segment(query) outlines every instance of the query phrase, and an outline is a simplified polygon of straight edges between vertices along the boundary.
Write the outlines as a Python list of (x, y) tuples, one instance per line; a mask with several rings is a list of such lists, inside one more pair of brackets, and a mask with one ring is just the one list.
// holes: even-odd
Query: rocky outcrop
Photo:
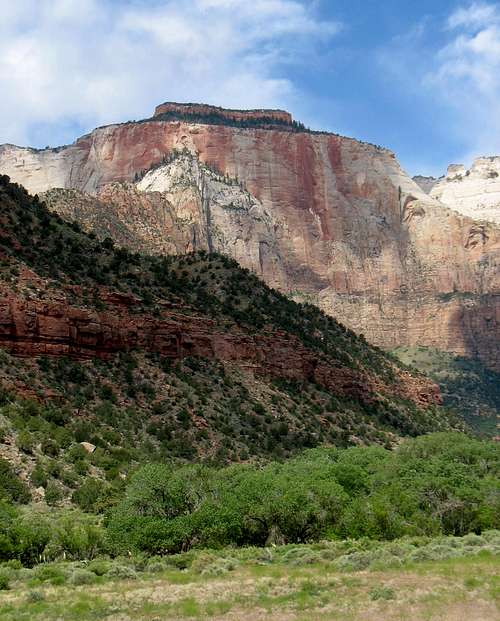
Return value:
[(500, 369), (500, 229), (493, 224), (478, 222), (449, 210), (428, 195), (402, 171), (392, 152), (337, 135), (273, 128), (247, 128), (180, 121), (165, 121), (160, 118), (100, 128), (61, 150), (36, 151), (9, 146), (0, 147), (0, 170), (36, 193), (59, 187), (79, 191), (77, 204), (60, 193), (59, 199), (51, 192), (48, 200), (54, 209), (102, 235), (104, 229), (122, 244), (149, 252), (181, 252), (202, 247), (228, 253), (277, 288), (300, 300), (312, 301), (373, 342), (388, 347), (422, 344), (480, 358), (489, 366)]
[(159, 317), (132, 312), (137, 301), (133, 296), (112, 292), (102, 293), (102, 300), (107, 308), (103, 311), (71, 305), (60, 292), (57, 300), (32, 300), (20, 297), (3, 287), (0, 293), (0, 345), (15, 355), (27, 357), (46, 356), (63, 356), (81, 359), (96, 357), (106, 358), (123, 351), (136, 350), (154, 352), (173, 359), (194, 356), (234, 363), (256, 374), (294, 380), (315, 382), (338, 396), (356, 399), (366, 404), (373, 403), (380, 394), (413, 400), (419, 407), (442, 403), (439, 390), (434, 383), (422, 377), (415, 376), (395, 368), (397, 375), (395, 383), (386, 385), (377, 377), (337, 365), (304, 346), (299, 340), (288, 333), (278, 331), (249, 334), (238, 328), (221, 330), (215, 322), (203, 316), (165, 308)]
[(215, 117), (222, 120), (234, 121), (238, 122), (247, 121), (261, 121), (267, 124), (273, 122), (288, 125), (292, 125), (293, 119), (291, 114), (282, 110), (265, 109), (249, 110), (232, 110), (205, 104), (188, 104), (167, 102), (159, 105), (155, 108), (154, 117), (158, 117), (164, 115), (170, 115), (205, 117)]
[(425, 193), (430, 194), (435, 185), (441, 180), (431, 176), (426, 176), (418, 175), (413, 177), (413, 180)]
[(449, 165), (446, 176), (426, 185), (419, 184), (433, 197), (437, 199), (448, 207), (462, 214), (478, 220), (484, 220), (500, 224), (500, 157), (482, 157), (475, 160), (469, 170), (464, 165)]

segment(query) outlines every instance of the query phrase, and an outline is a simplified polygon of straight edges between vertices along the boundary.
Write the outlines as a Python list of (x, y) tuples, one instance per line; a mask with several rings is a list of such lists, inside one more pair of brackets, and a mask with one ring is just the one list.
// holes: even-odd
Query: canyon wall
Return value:
[(421, 344), (480, 358), (493, 368), (500, 369), (500, 228), (493, 223), (479, 222), (451, 210), (430, 196), (403, 172), (393, 154), (381, 148), (332, 134), (295, 131), (289, 128), (247, 128), (182, 121), (149, 120), (100, 128), (65, 148), (38, 151), (6, 145), (0, 147), (0, 170), (35, 193), (46, 192), (49, 205), (66, 217), (73, 218), (99, 235), (109, 234), (125, 245), (149, 252), (181, 252), (202, 248), (228, 253), (272, 285), (299, 300), (313, 302), (371, 341), (385, 347)]

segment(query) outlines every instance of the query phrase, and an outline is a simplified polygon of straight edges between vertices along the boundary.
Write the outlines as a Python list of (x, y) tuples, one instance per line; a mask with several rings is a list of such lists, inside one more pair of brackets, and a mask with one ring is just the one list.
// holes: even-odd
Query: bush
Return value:
[(72, 494), (72, 500), (83, 510), (87, 512), (95, 512), (99, 510), (101, 501), (106, 491), (107, 487), (103, 482), (92, 478), (87, 478), (77, 490)]
[(63, 496), (62, 490), (60, 485), (56, 482), (54, 480), (50, 480), (47, 484), (45, 491), (45, 500), (47, 504), (52, 506), (57, 504), (58, 502), (62, 500)]
[(371, 599), (375, 601), (378, 600), (392, 600), (396, 598), (395, 591), (391, 587), (383, 586), (378, 586), (371, 589), (369, 594)]
[(52, 457), (56, 457), (59, 453), (60, 448), (57, 442), (50, 438), (45, 438), (41, 444), (41, 449), (44, 454)]
[(30, 566), (38, 562), (50, 538), (50, 526), (38, 513), (32, 512), (22, 513), (13, 507), (0, 502), (0, 523), (3, 527), (0, 531), (0, 561), (5, 561), (16, 559), (20, 561), (23, 565)]
[(165, 571), (171, 567), (168, 562), (155, 558), (149, 562), (146, 567), (146, 570), (151, 573), (159, 573)]
[(30, 477), (32, 485), (36, 487), (46, 487), (48, 479), (47, 474), (45, 470), (41, 464), (37, 464), (33, 470)]
[(111, 578), (122, 579), (128, 579), (128, 580), (137, 578), (137, 572), (131, 567), (127, 565), (119, 564), (113, 564), (107, 573), (107, 576)]
[(25, 503), (29, 502), (31, 495), (28, 488), (24, 482), (15, 474), (10, 465), (5, 459), (0, 458), (0, 501), (3, 500), (21, 503)]
[(8, 590), (10, 587), (11, 575), (12, 577), (11, 571), (10, 571), (5, 568), (0, 568), (0, 590)]
[(281, 561), (286, 564), (297, 566), (313, 564), (321, 561), (323, 558), (320, 552), (306, 548), (294, 548), (287, 550), (281, 558)]
[(17, 447), (22, 451), (26, 453), (31, 454), (33, 451), (35, 443), (32, 435), (28, 431), (22, 430), (17, 434), (16, 443)]
[(201, 552), (194, 560), (190, 566), (193, 571), (202, 575), (213, 576), (222, 575), (237, 568), (238, 562), (236, 559), (229, 557), (225, 558), (216, 556), (208, 552)]
[(68, 577), (67, 572), (68, 568), (58, 564), (48, 563), (50, 564), (42, 564), (35, 567), (32, 572), (33, 582), (48, 582), (54, 585), (60, 585), (65, 583)]
[(361, 551), (339, 557), (334, 563), (334, 566), (341, 571), (359, 571), (367, 569), (373, 561), (373, 557), (371, 553), (367, 551)]
[(73, 585), (81, 585), (90, 584), (96, 581), (96, 574), (91, 571), (84, 569), (76, 568), (69, 577), (68, 582)]
[(111, 562), (106, 560), (101, 560), (97, 559), (90, 562), (87, 567), (89, 571), (93, 573), (98, 576), (102, 576), (108, 573), (108, 572), (112, 566)]

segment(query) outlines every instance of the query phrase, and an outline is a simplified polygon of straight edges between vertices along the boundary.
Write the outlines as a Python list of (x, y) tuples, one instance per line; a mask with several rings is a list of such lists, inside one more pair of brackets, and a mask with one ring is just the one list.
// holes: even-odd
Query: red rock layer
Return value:
[[(241, 182), (271, 216), (276, 251), (259, 274), (265, 281), (287, 293), (314, 303), (371, 341), (387, 348), (399, 345), (427, 345), (466, 355), (479, 356), (487, 365), (500, 370), (500, 229), (494, 225), (483, 225), (451, 211), (429, 198), (401, 169), (391, 152), (336, 135), (263, 129), (249, 129), (193, 123), (152, 120), (100, 128), (64, 149), (38, 152), (8, 146), (0, 147), (0, 169), (35, 193), (54, 187), (74, 188), (92, 193), (112, 182), (132, 181), (136, 173), (149, 168), (174, 150), (188, 149), (200, 159)], [(220, 237), (228, 241), (223, 251), (234, 256), (235, 231), (223, 230)], [(127, 201), (123, 201), (123, 217), (126, 222)], [(158, 251), (165, 247), (165, 241), (159, 241)], [(254, 270), (253, 263), (243, 265)]]
[(160, 318), (128, 312), (136, 300), (123, 294), (108, 294), (104, 296), (107, 306), (105, 312), (71, 306), (66, 301), (52, 302), (25, 300), (4, 292), (0, 300), (0, 345), (15, 355), (29, 357), (44, 355), (73, 357), (79, 359), (95, 357), (106, 358), (120, 351), (139, 350), (154, 352), (175, 359), (193, 355), (235, 363), (242, 367), (267, 376), (316, 382), (335, 394), (373, 404), (377, 393), (407, 398), (422, 406), (440, 403), (439, 389), (432, 382), (400, 372), (400, 376), (394, 385), (386, 385), (376, 378), (344, 367), (335, 366), (302, 345), (297, 338), (280, 331), (249, 335), (238, 329), (221, 331), (213, 321), (204, 317), (165, 310)]

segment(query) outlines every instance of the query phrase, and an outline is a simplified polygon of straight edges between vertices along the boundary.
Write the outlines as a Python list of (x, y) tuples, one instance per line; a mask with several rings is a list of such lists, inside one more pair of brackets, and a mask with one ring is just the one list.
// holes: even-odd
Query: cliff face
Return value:
[(482, 157), (475, 160), (469, 170), (462, 165), (449, 165), (446, 176), (438, 180), (428, 189), (430, 196), (437, 199), (450, 208), (472, 218), (489, 221), (500, 224), (500, 157)]
[[(500, 229), (493, 224), (481, 223), (448, 210), (429, 196), (401, 170), (394, 156), (386, 150), (336, 135), (311, 133), (284, 128), (240, 128), (234, 126), (155, 120), (100, 128), (61, 150), (34, 151), (6, 145), (0, 148), (0, 170), (36, 193), (56, 188), (72, 188), (74, 197), (58, 190), (47, 195), (50, 206), (66, 217), (74, 217), (87, 228), (116, 237), (119, 243), (149, 252), (170, 253), (206, 247), (229, 254), (272, 285), (300, 300), (312, 301), (373, 342), (388, 347), (420, 344), (478, 357), (493, 368), (500, 368)], [(136, 175), (151, 168), (136, 184)]]
[(427, 194), (430, 194), (435, 185), (439, 183), (442, 178), (437, 178), (430, 176), (426, 176), (418, 175), (413, 177), (413, 181)]
[(277, 292), (228, 257), (202, 252), (173, 257), (154, 257), (133, 254), (108, 242), (101, 243), (47, 210), (46, 206), (0, 175), (0, 347), (17, 356), (33, 359), (40, 356), (65, 357), (80, 360), (96, 358), (124, 361), (120, 353), (134, 353), (157, 362), (162, 368), (171, 369), (165, 358), (177, 361), (188, 358), (196, 368), (208, 361), (223, 363), (256, 383), (283, 386), (285, 391), (308, 390), (309, 385), (322, 388), (333, 410), (362, 417), (369, 414), (383, 426), (389, 426), (404, 435), (449, 428), (453, 424), (439, 407), (440, 395), (436, 385), (423, 376), (411, 373), (397, 365), (394, 360), (311, 305), (301, 307)]
[(154, 117), (158, 117), (164, 115), (199, 116), (210, 117), (208, 116), (218, 117), (223, 120), (236, 121), (261, 121), (265, 123), (276, 123), (280, 124), (291, 125), (293, 121), (291, 113), (281, 110), (264, 109), (250, 110), (232, 110), (205, 104), (188, 104), (168, 102), (159, 105), (155, 108)]
[(374, 403), (377, 393), (411, 400), (418, 406), (436, 405), (442, 403), (438, 387), (430, 381), (400, 371), (397, 384), (390, 386), (357, 371), (332, 365), (318, 357), (317, 352), (308, 349), (297, 339), (284, 332), (266, 332), (252, 335), (238, 329), (222, 330), (204, 316), (183, 313), (181, 308), (176, 311), (166, 310), (158, 317), (130, 312), (138, 300), (131, 296), (109, 292), (102, 297), (107, 310), (99, 311), (71, 305), (60, 292), (58, 301), (36, 301), (24, 299), (3, 287), (0, 293), (0, 345), (15, 355), (26, 357), (43, 356), (63, 356), (81, 359), (97, 357), (105, 358), (120, 352), (133, 350), (152, 352), (177, 360), (190, 356), (196, 356), (233, 363), (258, 375), (304, 382), (314, 382), (339, 397), (355, 399), (367, 404)]

